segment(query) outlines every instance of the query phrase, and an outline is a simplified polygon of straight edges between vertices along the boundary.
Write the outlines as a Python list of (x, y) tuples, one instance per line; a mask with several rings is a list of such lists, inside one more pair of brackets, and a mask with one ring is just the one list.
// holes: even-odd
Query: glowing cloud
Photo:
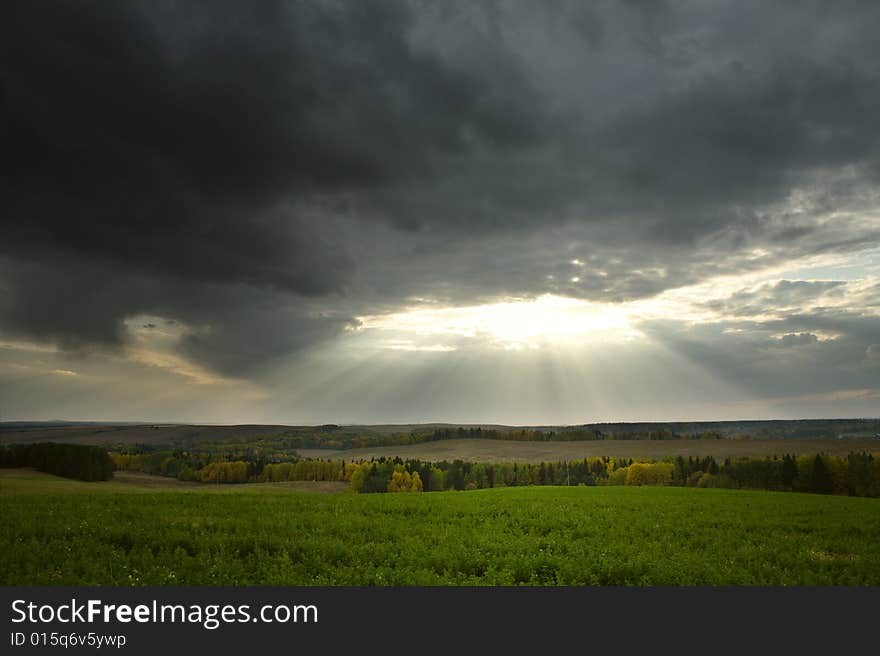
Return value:
[[(459, 307), (414, 307), (395, 313), (359, 317), (359, 331), (383, 331), (397, 334), (436, 338), (440, 335), (466, 339), (479, 339), (494, 348), (512, 349), (537, 348), (550, 344), (575, 343), (588, 339), (600, 339), (604, 341), (624, 341), (642, 336), (633, 326), (628, 309), (619, 305), (595, 303), (547, 294), (534, 299), (513, 299), (489, 304)], [(417, 350), (408, 340), (390, 341), (385, 342), (385, 348)], [(422, 347), (418, 350), (455, 350), (448, 345), (441, 348)]]

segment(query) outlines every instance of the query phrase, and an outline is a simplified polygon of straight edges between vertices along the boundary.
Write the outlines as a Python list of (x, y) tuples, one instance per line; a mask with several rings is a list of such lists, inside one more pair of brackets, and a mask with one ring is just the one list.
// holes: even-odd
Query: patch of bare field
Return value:
[(350, 489), (349, 483), (345, 482), (327, 481), (289, 481), (285, 482), (265, 483), (257, 483), (233, 486), (240, 488), (252, 489), (256, 488), (287, 489), (298, 491), (316, 493), (337, 493), (344, 492)]
[(139, 472), (121, 471), (115, 471), (113, 481), (117, 483), (148, 489), (189, 489), (202, 490), (219, 489), (224, 490), (287, 489), (304, 492), (325, 493), (336, 493), (346, 491), (349, 487), (348, 483), (331, 481), (297, 481), (269, 483), (225, 484), (221, 485), (206, 483), (181, 481), (175, 478), (147, 474)]
[(181, 481), (175, 478), (153, 475), (140, 472), (128, 471), (114, 471), (113, 482), (145, 488), (165, 489), (174, 488), (197, 488), (203, 486), (200, 483), (194, 482)]

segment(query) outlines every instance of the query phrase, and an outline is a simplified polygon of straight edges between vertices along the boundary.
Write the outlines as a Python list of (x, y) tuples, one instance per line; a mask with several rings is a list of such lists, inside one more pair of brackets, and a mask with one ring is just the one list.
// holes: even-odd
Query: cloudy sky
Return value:
[(414, 422), (583, 423), (588, 421), (880, 416), (880, 3), (872, 2), (452, 2), (150, 2), (31, 2), (8, 5), (0, 22), (0, 223), (0, 418), (236, 422)]

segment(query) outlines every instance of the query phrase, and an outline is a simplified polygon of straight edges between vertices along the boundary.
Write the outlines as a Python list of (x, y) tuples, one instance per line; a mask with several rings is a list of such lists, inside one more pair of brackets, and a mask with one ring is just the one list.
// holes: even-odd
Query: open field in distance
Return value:
[[(240, 442), (255, 438), (285, 434), (291, 435), (326, 430), (328, 426), (273, 425), (257, 424), (223, 425), (171, 424), (116, 424), (100, 422), (90, 423), (44, 422), (9, 422), (0, 424), (0, 440), (7, 444), (13, 443), (24, 444), (46, 441), (51, 441), (100, 446), (135, 444), (161, 445), (185, 443), (199, 444), (206, 443)], [(342, 426), (330, 425), (329, 430), (341, 435), (385, 435), (423, 431), (460, 426), (460, 424), (426, 423), (420, 424), (372, 425), (366, 426)], [(513, 427), (491, 424), (466, 424), (462, 426), (499, 430), (508, 430)]]
[(0, 430), (0, 437), (4, 444), (18, 443), (25, 444), (48, 441), (101, 446), (125, 444), (167, 444), (185, 442), (230, 441), (277, 434), (291, 428), (286, 426), (262, 425), (209, 426), (203, 425), (160, 424), (137, 425), (100, 424), (37, 426), (31, 428), (7, 427)]
[[(478, 428), (502, 434), (527, 429), (554, 434), (554, 441), (563, 441), (574, 432), (587, 430), (615, 436), (617, 441), (624, 439), (649, 439), (651, 431), (668, 433), (665, 437), (691, 438), (696, 434), (713, 434), (725, 439), (780, 440), (811, 439), (873, 440), (880, 450), (880, 419), (831, 419), (824, 420), (732, 421), (710, 422), (660, 422), (521, 427), (492, 424), (449, 424), (437, 423), (382, 425), (329, 425), (315, 426), (281, 425), (247, 425), (137, 424), (38, 422), (0, 422), (0, 444), (25, 444), (48, 441), (100, 446), (116, 448), (134, 445), (191, 447), (195, 446), (233, 444), (243, 445), (253, 442), (278, 445), (282, 443), (301, 448), (324, 447), (333, 448), (377, 446), (396, 443), (383, 437), (412, 435), (429, 436), (435, 431)], [(361, 443), (350, 444), (357, 437)], [(572, 439), (591, 439), (586, 436)], [(460, 439), (467, 436), (452, 435)]]
[(530, 462), (576, 460), (591, 456), (604, 456), (649, 459), (660, 459), (666, 456), (713, 456), (717, 458), (758, 457), (788, 454), (796, 455), (821, 453), (844, 456), (853, 451), (880, 452), (880, 440), (865, 439), (707, 440), (625, 440), (561, 442), (517, 442), (497, 440), (455, 439), (402, 446), (372, 447), (345, 450), (299, 449), (298, 453), (306, 457), (353, 460), (396, 456), (429, 461), (454, 460), (458, 459), (475, 462)]
[(203, 486), (151, 491), (127, 482), (81, 483), (34, 472), (2, 472), (0, 479), (0, 585), (520, 585), (880, 585), (880, 499), (793, 493), (666, 487), (521, 487), (424, 494), (308, 494), (275, 485)]
[[(230, 488), (224, 485), (220, 486), (197, 482), (181, 481), (176, 478), (154, 475), (131, 471), (115, 471), (113, 480), (106, 483), (114, 483), (143, 491), (166, 490), (173, 490), (204, 491), (208, 489)], [(300, 492), (323, 493), (337, 493), (349, 490), (349, 483), (340, 481), (286, 481), (277, 483), (250, 483), (236, 484), (244, 491), (279, 490), (292, 490)]]

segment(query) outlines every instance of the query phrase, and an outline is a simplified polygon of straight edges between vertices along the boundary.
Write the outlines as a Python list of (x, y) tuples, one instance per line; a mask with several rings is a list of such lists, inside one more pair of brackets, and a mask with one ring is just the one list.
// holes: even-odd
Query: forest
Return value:
[(852, 452), (844, 457), (824, 454), (754, 458), (675, 457), (646, 461), (629, 458), (589, 457), (577, 460), (533, 463), (516, 462), (484, 463), (459, 460), (434, 462), (396, 457), (354, 461), (299, 458), (295, 452), (265, 454), (260, 448), (191, 451), (187, 450), (110, 453), (99, 447), (68, 444), (44, 443), (0, 448), (0, 467), (31, 467), (43, 472), (86, 481), (109, 480), (115, 470), (135, 471), (189, 481), (218, 484), (269, 483), (292, 481), (347, 481), (352, 492), (363, 493), (442, 491), (522, 486), (577, 485), (650, 485), (713, 488), (753, 489), (876, 497), (880, 496), (880, 460), (869, 452)]
[(144, 446), (135, 446), (111, 455), (117, 469), (136, 471), (156, 475), (173, 477), (183, 481), (246, 483), (259, 476), (268, 464), (291, 463), (301, 461), (300, 457), (294, 451), (277, 451), (256, 446), (239, 446), (231, 447), (220, 445), (212, 448), (159, 450)]
[(719, 462), (712, 456), (701, 458), (679, 456), (659, 461), (638, 461), (624, 458), (592, 457), (579, 460), (535, 463), (473, 463), (460, 460), (433, 462), (383, 458), (361, 461), (306, 459), (267, 463), (261, 459), (213, 461), (198, 469), (193, 469), (184, 463), (193, 462), (187, 454), (111, 455), (116, 468), (165, 475), (176, 475), (182, 479), (221, 484), (297, 481), (346, 481), (353, 492), (366, 493), (462, 490), (519, 486), (563, 485), (657, 485), (691, 487), (778, 490), (875, 497), (880, 496), (880, 461), (873, 454), (852, 452), (845, 457), (823, 455), (728, 459)]
[(0, 448), (0, 468), (10, 468), (29, 467), (59, 476), (86, 481), (98, 481), (112, 479), (114, 464), (106, 450), (99, 447), (70, 444), (39, 443), (28, 445), (20, 445)]

